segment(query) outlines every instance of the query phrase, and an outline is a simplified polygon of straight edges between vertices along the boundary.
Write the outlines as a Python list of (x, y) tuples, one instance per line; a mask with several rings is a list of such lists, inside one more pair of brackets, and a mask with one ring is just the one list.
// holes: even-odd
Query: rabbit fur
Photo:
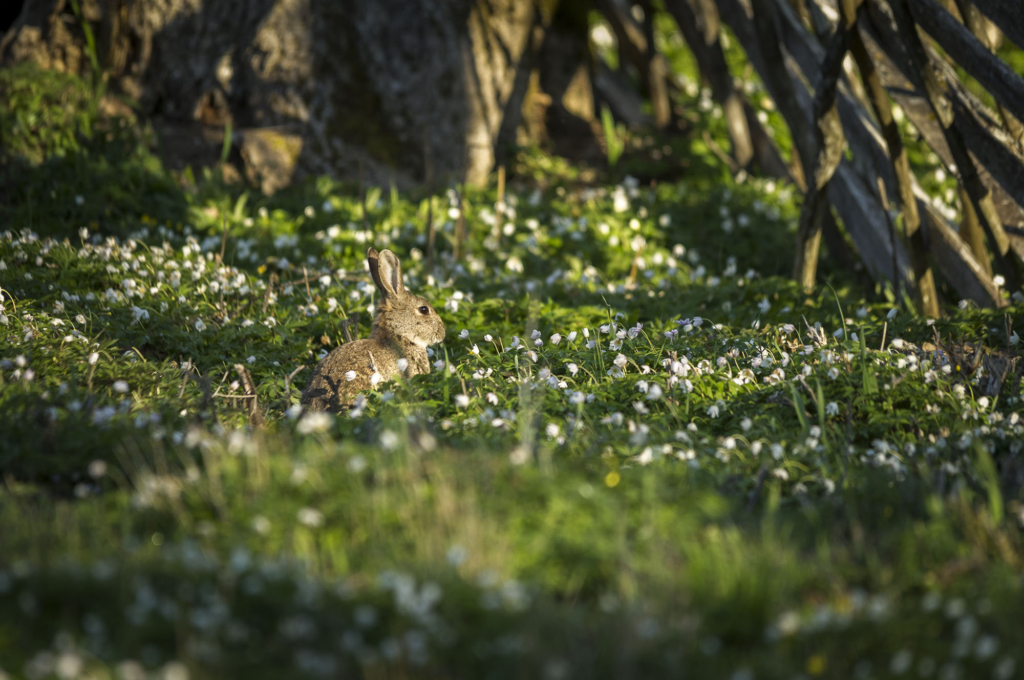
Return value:
[[(446, 328), (429, 301), (407, 291), (403, 285), (400, 261), (389, 249), (379, 252), (371, 247), (367, 253), (369, 270), (380, 297), (369, 338), (344, 344), (323, 358), (315, 368), (302, 396), (302, 403), (308, 410), (338, 413), (351, 405), (357, 393), (390, 380), (396, 373), (408, 377), (431, 372), (426, 347), (443, 341)], [(398, 366), (403, 358), (408, 363), (403, 371)], [(351, 381), (346, 374), (351, 371), (355, 376)]]

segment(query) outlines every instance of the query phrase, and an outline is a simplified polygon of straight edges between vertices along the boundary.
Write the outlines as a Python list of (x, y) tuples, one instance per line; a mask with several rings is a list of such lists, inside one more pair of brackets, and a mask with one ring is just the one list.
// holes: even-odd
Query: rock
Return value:
[(245, 165), (245, 176), (248, 181), (269, 195), (289, 184), (295, 174), (303, 147), (303, 140), (300, 135), (281, 130), (262, 128), (243, 132), (240, 152)]

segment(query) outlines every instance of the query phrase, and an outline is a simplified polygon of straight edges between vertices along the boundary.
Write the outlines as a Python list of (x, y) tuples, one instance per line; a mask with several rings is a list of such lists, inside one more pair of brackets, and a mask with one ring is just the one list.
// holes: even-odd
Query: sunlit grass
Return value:
[[(668, 157), (689, 163), (681, 180), (643, 182), (625, 175), (588, 186), (572, 166), (532, 149), (520, 151), (503, 205), (492, 187), (465, 191), (466, 257), (452, 258), (460, 201), (453, 190), (430, 197), (370, 188), (364, 206), (355, 189), (321, 177), (268, 198), (205, 173), (196, 183), (167, 174), (131, 127), (111, 134), (19, 168), (0, 241), (0, 602), (0, 669), (13, 677), (101, 677), (494, 676), (550, 678), (693, 675), (699, 677), (1014, 677), (1018, 660), (1021, 549), (1019, 357), (1020, 298), (999, 312), (952, 306), (935, 322), (823, 265), (829, 284), (808, 295), (788, 280), (798, 202), (792, 188), (759, 179), (729, 180), (694, 136), (673, 140)], [(375, 295), (363, 262), (369, 246), (392, 248), (402, 259), (407, 285), (434, 303), (449, 329), (430, 374), (382, 384), (349, 412), (327, 417), (301, 413), (298, 394), (319, 357), (345, 340), (341, 322), (358, 314), (358, 335), (367, 335)], [(252, 374), (265, 427), (253, 427), (237, 364)], [(619, 164), (627, 168), (661, 143), (640, 138)], [(427, 261), (427, 212), (437, 226), (435, 261)]]

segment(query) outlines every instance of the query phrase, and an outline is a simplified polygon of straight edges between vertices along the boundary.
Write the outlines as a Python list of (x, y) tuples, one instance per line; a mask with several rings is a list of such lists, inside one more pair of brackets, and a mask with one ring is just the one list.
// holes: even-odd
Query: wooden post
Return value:
[[(933, 274), (927, 256), (927, 251), (910, 173), (908, 158), (899, 133), (899, 129), (894, 119), (889, 98), (856, 24), (858, 11), (849, 1), (840, 2), (843, 20), (851, 29), (851, 53), (857, 65), (872, 108), (879, 123), (896, 180), (900, 207), (903, 217), (904, 227), (910, 246), (909, 251), (917, 285), (916, 292), (920, 310), (926, 317), (937, 318), (940, 313)], [(895, 290), (899, 290), (899, 283), (894, 283)]]
[(988, 189), (982, 182), (962, 136), (956, 126), (953, 108), (947, 96), (945, 83), (936, 72), (920, 39), (906, 0), (889, 0), (898, 33), (906, 48), (916, 86), (926, 93), (934, 114), (939, 121), (946, 141), (965, 189), (976, 212), (979, 221), (987, 236), (996, 261), (996, 267), (1005, 278), (1009, 287), (1015, 290), (1021, 285), (1016, 264), (1011, 257), (1009, 241)]
[[(987, 29), (988, 20), (981, 13), (976, 6), (967, 0), (957, 0), (957, 5), (964, 23), (978, 39), (994, 55), (996, 46), (989, 41)], [(1002, 104), (997, 103), (998, 110), (1006, 128), (1019, 147), (1024, 143), (1024, 127), (1019, 120), (1012, 115)]]
[(807, 290), (812, 289), (815, 283), (824, 214), (829, 210), (827, 192), (829, 182), (842, 159), (846, 141), (836, 105), (836, 94), (843, 61), (850, 42), (850, 25), (841, 21), (835, 31), (827, 50), (816, 85), (813, 105), (814, 117), (813, 130), (816, 152), (812, 158), (807, 175), (807, 193), (800, 213), (796, 255), (794, 261), (794, 278)]
[(688, 0), (667, 0), (666, 7), (675, 19), (679, 29), (695, 57), (702, 75), (709, 82), (715, 100), (721, 104), (731, 143), (733, 156), (740, 168), (747, 168), (754, 154), (754, 147), (744, 105), (743, 94), (736, 88), (720, 42), (720, 22), (717, 10), (710, 2), (699, 2), (702, 12), (698, 15)]
[(991, 265), (989, 261), (989, 256), (984, 241), (984, 234), (970, 198), (965, 189), (963, 183), (958, 183), (957, 189), (961, 207), (962, 218), (960, 228), (960, 234), (988, 275), (992, 275)]

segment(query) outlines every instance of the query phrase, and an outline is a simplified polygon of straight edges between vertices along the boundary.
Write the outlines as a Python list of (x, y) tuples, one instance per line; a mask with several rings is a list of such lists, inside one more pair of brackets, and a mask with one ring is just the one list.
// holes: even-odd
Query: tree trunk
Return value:
[[(480, 184), (486, 180), (501, 144), (514, 137), (528, 83), (520, 65), (532, 57), (540, 21), (534, 3), (511, 0), (231, 0), (83, 0), (82, 13), (97, 37), (97, 55), (113, 90), (133, 98), (143, 114), (192, 131), (199, 125), (223, 128), (230, 120), (245, 153), (247, 137), (257, 140), (250, 157), (279, 147), (286, 158), (274, 159), (300, 173), (325, 173), (354, 179), (362, 165), (367, 182), (410, 184), (424, 180), (429, 162), (433, 176)], [(18, 20), (0, 42), (0, 66), (32, 59), (42, 66), (88, 75), (91, 67), (80, 23), (65, 0), (28, 0)]]

